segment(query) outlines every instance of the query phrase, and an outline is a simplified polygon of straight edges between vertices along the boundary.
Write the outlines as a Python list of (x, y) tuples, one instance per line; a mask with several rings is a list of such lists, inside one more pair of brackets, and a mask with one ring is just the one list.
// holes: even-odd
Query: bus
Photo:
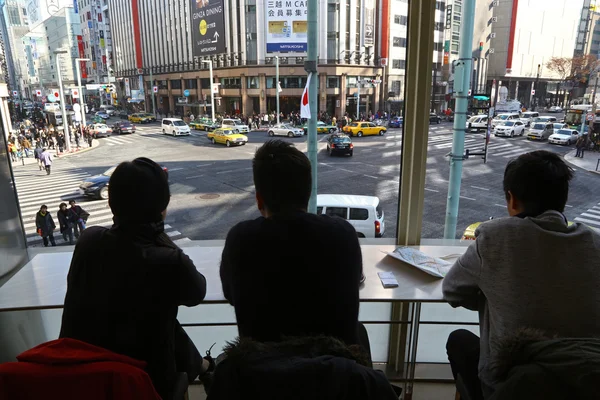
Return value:
[(575, 105), (566, 111), (565, 116), (565, 124), (569, 125), (570, 128), (579, 130), (581, 126), (582, 120), (585, 121), (586, 114), (591, 113), (593, 108), (592, 105), (587, 104), (585, 105)]

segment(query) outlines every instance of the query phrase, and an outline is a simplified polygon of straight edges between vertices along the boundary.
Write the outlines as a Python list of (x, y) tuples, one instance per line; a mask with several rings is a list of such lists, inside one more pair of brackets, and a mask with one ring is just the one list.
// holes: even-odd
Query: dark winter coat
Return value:
[(50, 213), (48, 212), (43, 216), (40, 211), (36, 215), (36, 228), (38, 231), (41, 230), (41, 236), (44, 237), (48, 236), (53, 233), (56, 226)]
[(62, 233), (66, 230), (70, 228), (72, 228), (74, 222), (71, 217), (69, 210), (59, 210), (57, 213), (57, 218), (59, 223), (60, 233)]
[(368, 367), (368, 357), (359, 346), (348, 346), (333, 337), (319, 336), (290, 338), (282, 342), (260, 343), (243, 337), (225, 347), (226, 358), (218, 364), (214, 374), (214, 380), (208, 395), (208, 400), (276, 399), (297, 400), (311, 399), (380, 400), (397, 400), (398, 397), (383, 373)]
[(556, 400), (568, 400), (572, 399), (585, 400), (597, 399), (600, 392), (600, 338), (552, 338), (540, 331), (529, 329), (523, 329), (500, 344), (497, 358), (493, 362), (493, 367), (498, 376), (502, 380), (489, 400), (520, 400), (533, 399)]

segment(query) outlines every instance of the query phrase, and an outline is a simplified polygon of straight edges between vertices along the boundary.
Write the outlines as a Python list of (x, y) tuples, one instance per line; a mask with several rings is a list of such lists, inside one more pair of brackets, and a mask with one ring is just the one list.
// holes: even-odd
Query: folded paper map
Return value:
[(397, 248), (392, 252), (386, 253), (389, 255), (421, 270), (426, 273), (436, 277), (443, 278), (447, 273), (452, 265), (452, 263), (444, 260), (443, 259), (430, 256), (414, 248), (401, 246)]

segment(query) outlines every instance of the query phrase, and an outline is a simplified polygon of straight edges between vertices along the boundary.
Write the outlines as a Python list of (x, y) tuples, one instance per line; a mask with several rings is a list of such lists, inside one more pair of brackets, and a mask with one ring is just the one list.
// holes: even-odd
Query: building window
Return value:
[(396, 59), (392, 60), (392, 68), (397, 69), (405, 69), (406, 61), (404, 60), (399, 59)]
[(434, 45), (434, 51), (439, 51), (437, 52), (443, 51), (443, 43), (439, 42), (435, 42)]
[(172, 80), (170, 81), (171, 89), (181, 89), (181, 80), (177, 80), (179, 79), (175, 80)]
[(224, 89), (240, 89), (241, 87), (241, 78), (237, 77), (238, 78), (221, 78), (221, 87)]
[(399, 96), (401, 91), (401, 81), (399, 80), (393, 80), (391, 85), (392, 89), (392, 92), (394, 92), (396, 96)]
[(327, 79), (327, 88), (339, 88), (340, 86), (340, 78), (337, 76), (328, 76)]
[(397, 37), (393, 37), (393, 47), (406, 47), (406, 38)]
[(349, 88), (356, 88), (357, 86), (357, 77), (355, 76), (347, 76), (346, 80), (346, 87)]
[(196, 89), (197, 87), (197, 83), (196, 79), (186, 79), (185, 82), (185, 88), (188, 89)]
[(394, 22), (395, 24), (406, 25), (407, 23), (407, 16), (399, 15), (395, 15), (394, 18)]
[(443, 31), (444, 29), (444, 23), (442, 22), (435, 22), (435, 30), (439, 31)]
[(436, 1), (436, 9), (439, 10), (444, 11), (445, 9), (445, 2), (440, 1)]
[(248, 77), (247, 80), (247, 88), (250, 89), (259, 89), (260, 87), (259, 78), (257, 77)]

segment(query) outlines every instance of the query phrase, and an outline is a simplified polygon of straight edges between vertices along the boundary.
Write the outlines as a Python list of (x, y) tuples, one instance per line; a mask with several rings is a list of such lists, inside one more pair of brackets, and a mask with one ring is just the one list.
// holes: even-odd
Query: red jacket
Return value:
[(156, 392), (148, 375), (143, 369), (146, 363), (74, 339), (64, 338), (41, 344), (17, 356), (18, 361), (0, 365), (0, 399), (12, 399), (77, 400), (81, 399), (92, 400), (123, 400), (138, 399), (161, 400)]

